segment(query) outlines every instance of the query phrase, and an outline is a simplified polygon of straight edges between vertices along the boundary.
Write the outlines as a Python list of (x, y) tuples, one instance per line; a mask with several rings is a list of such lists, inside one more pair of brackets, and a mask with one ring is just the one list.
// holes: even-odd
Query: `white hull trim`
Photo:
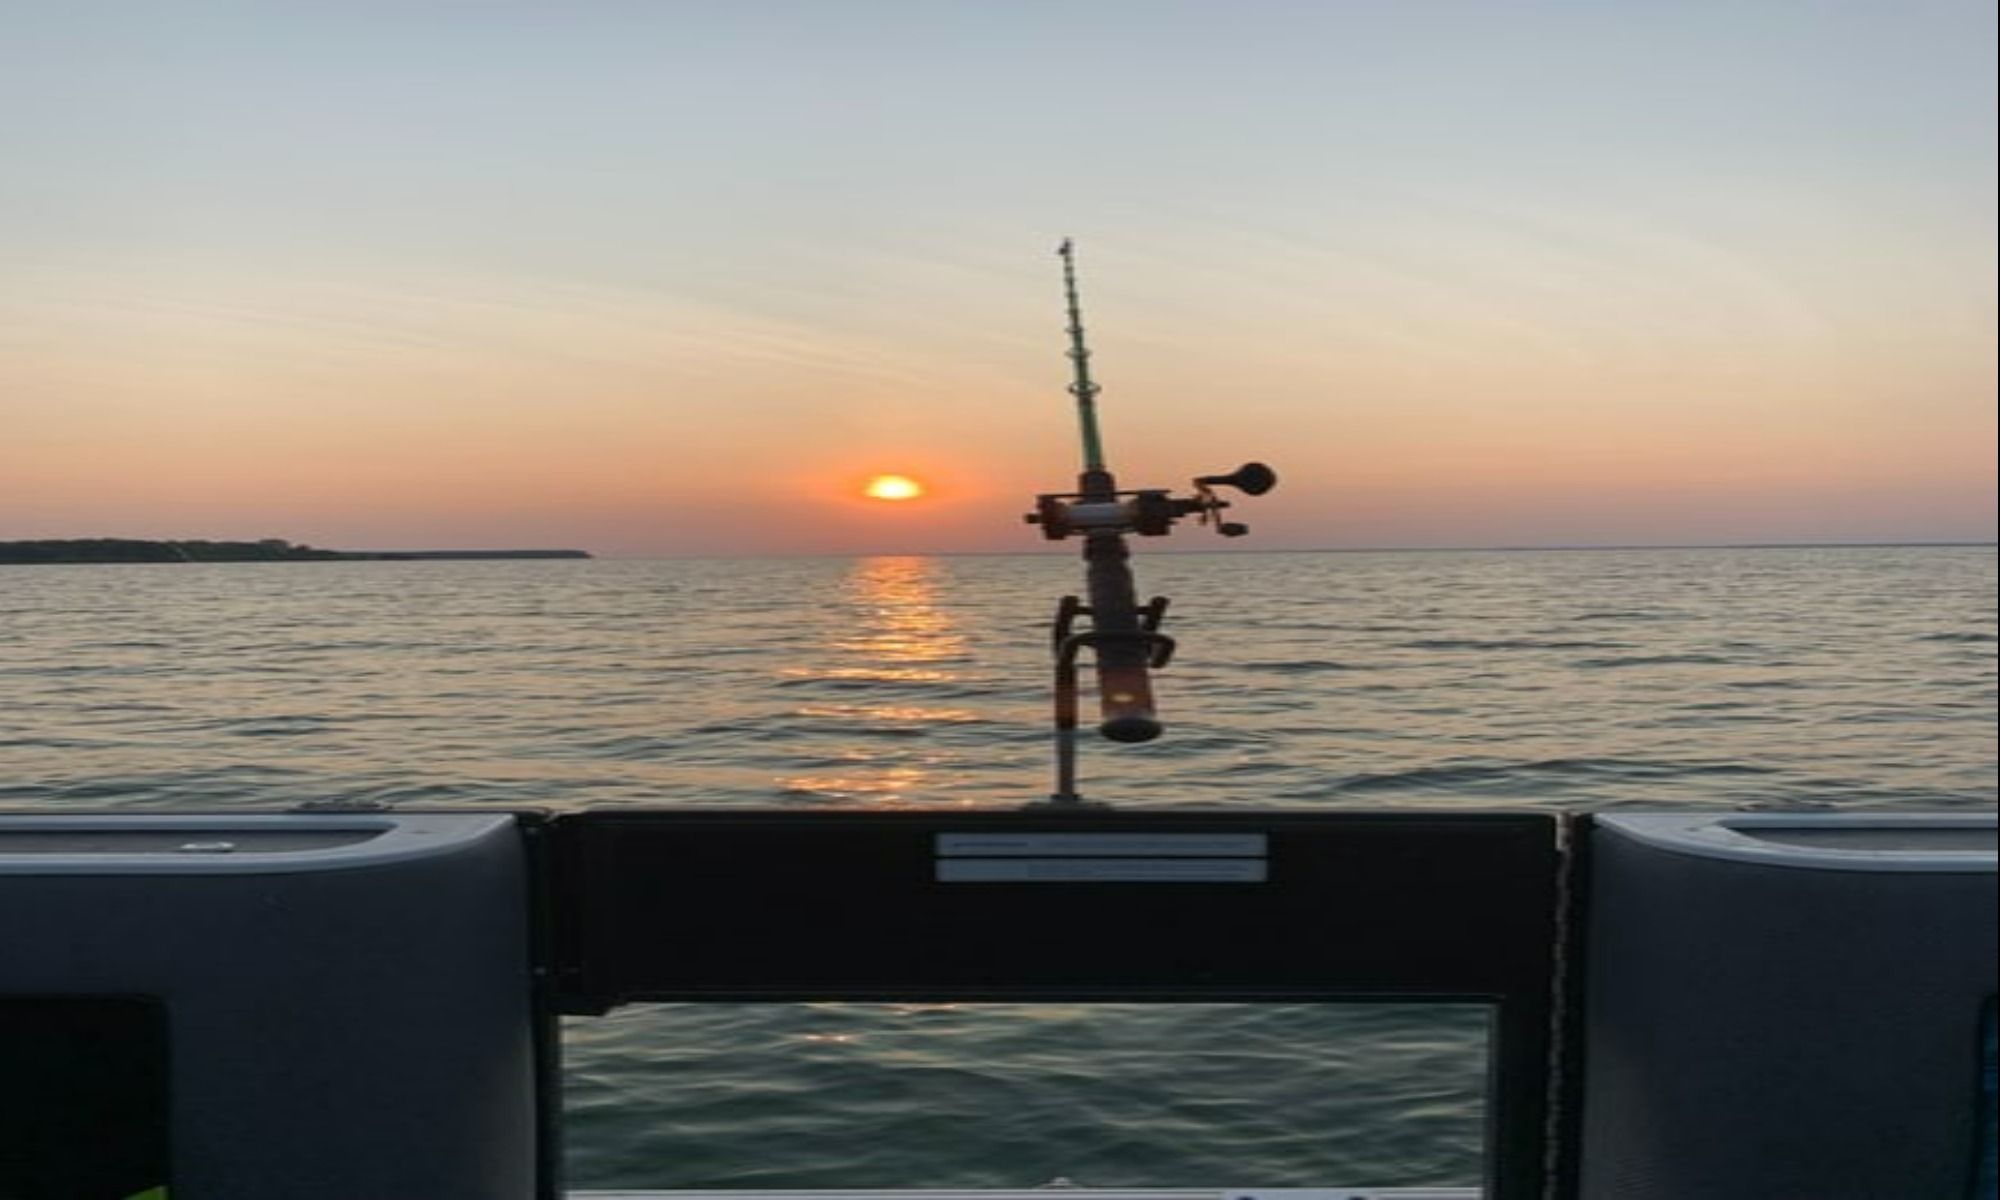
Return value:
[(1479, 1200), (1482, 1193), (1476, 1188), (1280, 1188), (1110, 1189), (1063, 1186), (1047, 1186), (1033, 1189), (960, 1189), (652, 1190), (596, 1190), (567, 1192), (569, 1200), (859, 1200), (872, 1197), (881, 1200)]

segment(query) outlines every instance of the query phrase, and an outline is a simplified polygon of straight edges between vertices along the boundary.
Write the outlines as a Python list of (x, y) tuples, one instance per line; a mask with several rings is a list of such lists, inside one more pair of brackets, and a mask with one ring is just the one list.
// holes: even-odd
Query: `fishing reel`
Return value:
[(1174, 522), (1184, 517), (1194, 516), (1199, 524), (1212, 525), (1221, 536), (1238, 537), (1248, 533), (1247, 525), (1221, 519), (1221, 511), (1231, 505), (1215, 493), (1215, 487), (1232, 487), (1252, 497), (1269, 492), (1277, 483), (1276, 473), (1264, 463), (1250, 462), (1228, 474), (1200, 476), (1192, 481), (1195, 493), (1192, 497), (1174, 497), (1165, 489), (1116, 490), (1091, 485), (1110, 480), (1104, 472), (1086, 472), (1080, 481), (1083, 491), (1038, 495), (1035, 511), (1024, 515), (1027, 523), (1039, 525), (1046, 540), (1062, 540), (1073, 535), (1122, 534), (1161, 536), (1170, 532)]

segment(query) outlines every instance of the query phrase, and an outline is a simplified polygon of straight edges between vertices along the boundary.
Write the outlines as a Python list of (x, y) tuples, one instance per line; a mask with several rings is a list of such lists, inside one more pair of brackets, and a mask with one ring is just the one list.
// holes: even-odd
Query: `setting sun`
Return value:
[(925, 487), (914, 479), (899, 475), (879, 475), (870, 479), (863, 490), (863, 494), (874, 499), (889, 501), (901, 501), (914, 499), (924, 495)]

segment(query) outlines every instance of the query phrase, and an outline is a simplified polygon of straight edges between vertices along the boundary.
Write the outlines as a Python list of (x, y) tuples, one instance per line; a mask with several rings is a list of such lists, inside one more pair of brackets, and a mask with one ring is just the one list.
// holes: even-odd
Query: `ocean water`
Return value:
[[(797, 807), (1019, 806), (1049, 791), (1047, 622), (1057, 597), (1081, 583), (1068, 555), (989, 557), (75, 566), (0, 568), (0, 807), (41, 810), (279, 809), (333, 798), (432, 807), (731, 805)], [(1115, 804), (1375, 807), (1989, 809), (1995, 804), (1995, 553), (1991, 546), (1534, 552), (1139, 555), (1142, 588), (1171, 596), (1180, 655), (1158, 681), (1167, 737), (1147, 746), (1084, 745), (1083, 794)], [(570, 1180), (575, 1186), (1031, 1186), (1058, 1176), (1097, 1186), (1470, 1183), (1477, 1178), (1484, 1030), (1478, 1011), (1411, 1006), (746, 1005), (636, 1007), (568, 1025)]]

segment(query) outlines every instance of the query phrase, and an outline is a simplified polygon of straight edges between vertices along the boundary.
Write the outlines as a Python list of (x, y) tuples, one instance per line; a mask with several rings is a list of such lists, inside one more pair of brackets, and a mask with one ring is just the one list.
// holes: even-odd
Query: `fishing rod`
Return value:
[[(1229, 505), (1213, 489), (1230, 486), (1252, 497), (1268, 492), (1278, 480), (1265, 464), (1251, 461), (1232, 473), (1196, 477), (1192, 497), (1175, 497), (1166, 489), (1120, 490), (1106, 463), (1097, 418), (1098, 384), (1092, 379), (1076, 275), (1073, 243), (1066, 238), (1057, 251), (1062, 260), (1073, 380), (1068, 389), (1075, 398), (1083, 461), (1075, 492), (1039, 494), (1027, 522), (1039, 525), (1045, 540), (1083, 539), (1087, 601), (1073, 594), (1061, 598), (1052, 628), (1055, 670), (1056, 785), (1049, 802), (1058, 806), (1084, 803), (1076, 788), (1078, 709), (1078, 660), (1086, 649), (1093, 651), (1100, 703), (1099, 734), (1113, 742), (1136, 743), (1155, 740), (1163, 730), (1153, 699), (1150, 672), (1166, 666), (1175, 651), (1175, 640), (1159, 631), (1169, 600), (1160, 596), (1139, 604), (1126, 536), (1164, 536), (1183, 517), (1192, 516), (1225, 537), (1242, 536), (1248, 527), (1220, 517)], [(1088, 628), (1078, 630), (1080, 618), (1088, 618)]]

